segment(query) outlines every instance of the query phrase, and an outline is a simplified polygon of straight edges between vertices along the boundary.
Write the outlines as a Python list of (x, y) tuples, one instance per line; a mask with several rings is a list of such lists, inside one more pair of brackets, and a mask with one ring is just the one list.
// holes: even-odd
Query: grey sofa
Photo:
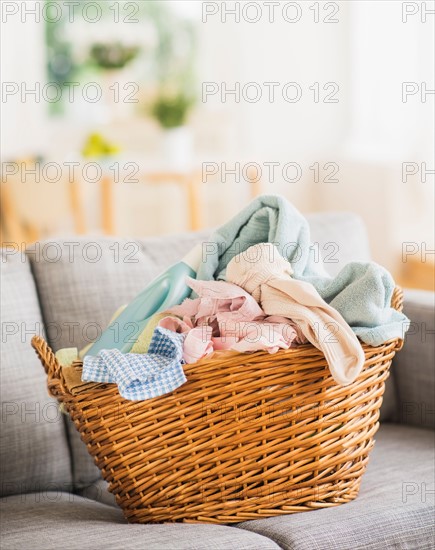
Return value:
[[(104, 326), (118, 306), (128, 301), (165, 267), (177, 260), (207, 233), (139, 241), (104, 238), (66, 238), (34, 245), (23, 254), (8, 248), (2, 250), (1, 319), (2, 324), (1, 401), (1, 546), (2, 550), (23, 549), (129, 549), (166, 550), (318, 549), (433, 548), (434, 476), (434, 294), (425, 292), (406, 292), (405, 311), (412, 322), (403, 351), (396, 357), (388, 383), (381, 412), (382, 423), (358, 499), (345, 505), (311, 512), (246, 522), (231, 526), (203, 524), (128, 525), (69, 419), (60, 412), (56, 402), (48, 396), (44, 371), (30, 346), (30, 339), (34, 333), (46, 335), (54, 350), (64, 347), (81, 347), (96, 336), (98, 326)], [(327, 268), (334, 274), (349, 260), (368, 260), (369, 251), (365, 229), (360, 219), (350, 213), (310, 215), (313, 240), (328, 259)]]

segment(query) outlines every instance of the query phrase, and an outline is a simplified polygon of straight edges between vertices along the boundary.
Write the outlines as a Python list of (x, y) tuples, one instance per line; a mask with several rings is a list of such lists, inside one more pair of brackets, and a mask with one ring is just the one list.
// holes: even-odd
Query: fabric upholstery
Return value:
[(411, 321), (409, 329), (406, 335), (403, 349), (397, 354), (393, 363), (393, 367), (398, 396), (398, 403), (396, 420), (401, 423), (435, 429), (435, 370), (434, 366), (435, 348), (435, 293), (423, 291), (405, 291), (404, 311)]
[[(118, 307), (128, 302), (165, 268), (178, 261), (197, 243), (206, 240), (211, 231), (205, 231), (174, 236), (149, 238), (141, 241), (106, 238), (92, 238), (75, 237), (51, 242), (47, 241), (39, 244), (39, 250), (29, 250), (29, 257), (31, 261), (45, 322), (48, 326), (48, 341), (55, 351), (64, 347), (74, 347), (81, 348), (97, 335), (97, 330), (105, 327)], [(364, 226), (359, 217), (349, 213), (323, 213), (308, 216), (312, 234), (312, 241), (326, 261), (326, 269), (333, 275), (347, 262), (353, 260), (364, 261), (370, 259), (367, 237)], [(76, 489), (85, 487), (99, 478), (99, 473), (71, 421), (67, 419), (68, 429), (73, 456), (74, 480)], [(394, 392), (385, 395), (381, 413), (386, 420), (394, 407)], [(384, 409), (389, 414), (383, 415)]]
[(396, 413), (397, 405), (397, 401), (395, 384), (394, 377), (394, 365), (390, 369), (389, 376), (385, 383), (385, 389), (383, 397), (383, 400), (380, 411), (380, 421), (383, 422), (392, 421)]
[(363, 221), (358, 215), (348, 212), (323, 212), (306, 216), (310, 226), (312, 243), (318, 247), (320, 255), (323, 259), (324, 264), (326, 271), (334, 277), (347, 262), (356, 261), (366, 262), (371, 260), (367, 231)]
[(274, 542), (262, 536), (235, 528), (226, 526), (198, 524), (157, 524), (153, 525), (127, 524), (123, 517), (121, 510), (76, 495), (57, 492), (45, 492), (9, 497), (1, 499), (2, 533), (1, 550), (20, 550), (24, 549), (41, 550), (81, 550), (85, 548), (96, 550), (118, 549), (133, 550), (275, 550), (280, 549)]
[(32, 336), (43, 332), (42, 319), (35, 287), (29, 263), (21, 254), (3, 249), (0, 254), (1, 282), (1, 320), (2, 334), (1, 357), (1, 425), (0, 448), (0, 490), (2, 495), (58, 488), (67, 490), (72, 481), (70, 458), (63, 419), (59, 411), (57, 402), (49, 397), (46, 388), (46, 375), (30, 343)]
[(433, 548), (434, 534), (434, 479), (433, 475), (434, 455), (434, 442), (432, 433), (427, 430), (391, 424), (387, 424), (380, 428), (361, 487), (360, 495), (352, 502), (335, 507), (303, 513), (241, 523), (238, 527), (269, 537), (285, 550), (301, 550), (396, 549), (410, 549), (428, 550)]
[(115, 497), (108, 489), (109, 485), (103, 478), (97, 480), (87, 487), (77, 490), (76, 494), (85, 498), (96, 501), (100, 503), (118, 508)]

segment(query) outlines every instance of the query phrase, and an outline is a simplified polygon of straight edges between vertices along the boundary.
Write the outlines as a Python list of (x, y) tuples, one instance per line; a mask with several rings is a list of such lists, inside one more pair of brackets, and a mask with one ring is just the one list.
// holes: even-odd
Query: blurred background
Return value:
[(2, 124), (1, 239), (4, 245), (22, 247), (34, 241), (67, 234), (110, 234), (133, 238), (207, 228), (222, 224), (259, 193), (281, 193), (304, 212), (348, 210), (360, 214), (368, 228), (374, 260), (389, 268), (401, 285), (434, 289), (434, 3), (386, 1), (314, 2), (99, 1), (27, 2), (2, 2)]

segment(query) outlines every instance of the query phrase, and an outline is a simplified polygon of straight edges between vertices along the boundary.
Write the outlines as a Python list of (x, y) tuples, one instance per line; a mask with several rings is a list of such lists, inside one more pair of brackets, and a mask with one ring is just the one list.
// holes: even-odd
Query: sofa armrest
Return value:
[(435, 329), (435, 293), (426, 291), (406, 290), (404, 298), (404, 312), (410, 320), (409, 330), (406, 335), (403, 349), (394, 358), (392, 367), (396, 386), (397, 398), (396, 421), (405, 424), (430, 428), (435, 428)]

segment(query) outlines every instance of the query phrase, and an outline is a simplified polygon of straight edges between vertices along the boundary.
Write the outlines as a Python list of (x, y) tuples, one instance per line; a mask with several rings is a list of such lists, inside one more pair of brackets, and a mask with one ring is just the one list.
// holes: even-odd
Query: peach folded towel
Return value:
[(350, 384), (357, 378), (364, 364), (365, 356), (360, 343), (352, 330), (341, 315), (323, 300), (312, 284), (291, 278), (292, 270), (290, 263), (282, 257), (276, 247), (270, 243), (261, 243), (250, 247), (244, 252), (234, 257), (228, 264), (226, 272), (227, 280), (243, 288), (258, 301), (266, 315), (286, 317), (296, 323), (308, 341), (323, 352), (334, 380), (341, 385)]

